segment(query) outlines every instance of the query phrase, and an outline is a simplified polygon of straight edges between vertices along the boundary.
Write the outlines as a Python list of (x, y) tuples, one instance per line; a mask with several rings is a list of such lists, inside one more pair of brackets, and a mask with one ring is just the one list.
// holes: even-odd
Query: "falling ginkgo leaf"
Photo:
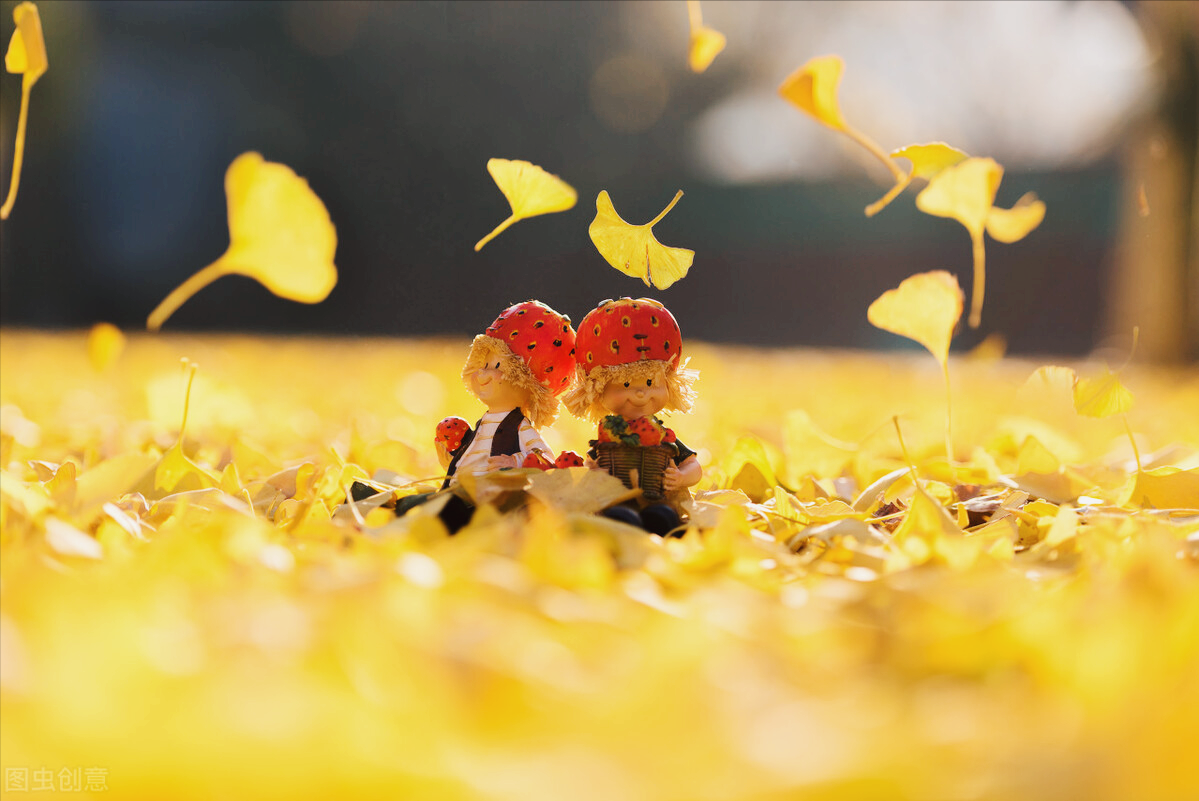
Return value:
[(482, 247), (515, 222), (533, 216), (564, 211), (573, 207), (577, 200), (577, 191), (558, 177), (527, 161), (493, 158), (488, 160), (487, 167), (489, 172), (511, 207), (512, 214), (487, 235), (475, 244), (474, 250), (479, 251)]
[(8, 196), (0, 210), (0, 219), (7, 219), (15, 202), (22, 166), (31, 88), (48, 69), (48, 62), (39, 14), (35, 5), (30, 2), (22, 2), (12, 11), (16, 26), (5, 57), (5, 67), (8, 72), (22, 75), (22, 93), (16, 134), (10, 186)]
[(87, 340), (87, 348), (89, 360), (96, 372), (103, 372), (119, 357), (124, 348), (126, 339), (120, 329), (110, 323), (103, 322), (97, 324), (90, 330)]
[(911, 339), (921, 344), (936, 358), (942, 369), (946, 393), (946, 430), (945, 434), (947, 458), (952, 461), (953, 451), (951, 436), (951, 403), (950, 382), (947, 361), (951, 341), (963, 311), (964, 299), (956, 277), (946, 271), (939, 270), (914, 275), (904, 280), (897, 288), (884, 293), (869, 306), (867, 314), (869, 322), (879, 328)]
[(890, 154), (891, 158), (905, 158), (911, 162), (913, 168), (895, 184), (881, 199), (866, 207), (865, 212), (866, 216), (871, 217), (885, 207), (907, 187), (915, 177), (929, 180), (943, 169), (958, 163), (967, 158), (967, 154), (942, 142), (911, 145), (895, 150)]
[(325, 206), (304, 180), (286, 165), (265, 161), (259, 153), (248, 152), (235, 159), (228, 169), (225, 178), (231, 244), (223, 256), (194, 275), (170, 293), (148, 317), (147, 328), (155, 332), (190, 297), (216, 279), (226, 274), (240, 274), (256, 279), (274, 294), (287, 299), (310, 304), (324, 301), (337, 282), (337, 271), (333, 261), (338, 239)]
[(838, 92), (844, 61), (836, 55), (814, 57), (785, 79), (778, 90), (783, 98), (821, 123), (844, 134), (865, 148), (885, 165), (897, 182), (902, 181), (905, 177), (898, 165), (871, 139), (851, 126), (845, 119), (839, 105)]
[(1099, 418), (1106, 417), (1116, 414), (1124, 414), (1131, 410), (1133, 403), (1132, 393), (1124, 387), (1117, 374), (1106, 367), (1102, 374), (1090, 379), (1076, 378), (1073, 388), (1074, 409), (1081, 415)]
[(598, 250), (612, 267), (628, 275), (642, 279), (647, 286), (653, 285), (659, 289), (666, 289), (687, 274), (694, 257), (694, 251), (682, 248), (667, 247), (660, 244), (653, 235), (652, 227), (668, 213), (683, 195), (681, 189), (662, 212), (649, 222), (641, 225), (633, 225), (623, 220), (615, 210), (608, 193), (605, 189), (598, 195), (596, 203), (597, 213), (589, 228), (589, 235)]
[(154, 479), (154, 489), (168, 492), (178, 490), (185, 479), (192, 477), (193, 481), (185, 488), (208, 487), (218, 486), (220, 480), (196, 464), (184, 454), (182, 446), (187, 423), (192, 387), (198, 366), (185, 358), (182, 362), (187, 374), (187, 382), (179, 434), (175, 443), (165, 452), (155, 468)]
[(696, 73), (703, 73), (726, 45), (726, 37), (721, 33), (703, 25), (700, 7), (698, 0), (687, 0), (687, 5), (690, 27), (689, 65), (691, 70)]
[(1045, 215), (1045, 205), (1029, 192), (1011, 210), (997, 209), (992, 205), (1003, 174), (1003, 168), (991, 158), (967, 158), (936, 173), (916, 198), (916, 206), (927, 214), (955, 219), (963, 225), (970, 234), (973, 247), (974, 276), (969, 326), (974, 329), (980, 325), (985, 288), (985, 266), (984, 231), (1002, 243), (1017, 242), (1038, 226)]

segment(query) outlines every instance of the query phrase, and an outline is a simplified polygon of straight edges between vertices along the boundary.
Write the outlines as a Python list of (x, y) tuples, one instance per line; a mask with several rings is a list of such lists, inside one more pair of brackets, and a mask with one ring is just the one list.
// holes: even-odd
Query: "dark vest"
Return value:
[[(524, 416), (520, 407), (511, 411), (498, 425), (493, 437), (490, 452), (490, 456), (513, 455), (520, 452), (519, 433), (520, 426)], [(457, 449), (453, 451), (451, 461), (447, 468), (447, 476), (442, 486), (443, 490), (449, 486), (451, 478), (456, 472), (458, 462), (471, 444), (482, 421), (481, 418), (472, 429), (465, 434), (461, 443)]]

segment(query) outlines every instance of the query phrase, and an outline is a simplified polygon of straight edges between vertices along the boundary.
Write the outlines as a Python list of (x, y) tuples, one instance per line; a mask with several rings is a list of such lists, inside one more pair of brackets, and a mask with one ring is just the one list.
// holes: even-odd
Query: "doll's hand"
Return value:
[(602, 469), (598, 464), (594, 458), (587, 457), (584, 462), (584, 466), (590, 469)]
[(488, 470), (496, 470), (508, 468), (514, 468), (519, 465), (516, 456), (509, 455), (489, 456), (488, 465)]
[(663, 483), (663, 489), (667, 492), (674, 492), (684, 486), (682, 476), (678, 468), (672, 464), (667, 466), (664, 472)]
[(668, 465), (664, 472), (663, 487), (665, 491), (671, 492), (695, 485), (699, 482), (702, 476), (702, 469), (695, 455), (691, 455), (677, 467), (673, 464)]

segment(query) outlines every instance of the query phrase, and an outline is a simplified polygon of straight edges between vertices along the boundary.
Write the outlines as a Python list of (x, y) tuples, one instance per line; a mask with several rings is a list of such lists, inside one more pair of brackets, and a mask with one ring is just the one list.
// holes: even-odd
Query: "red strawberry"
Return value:
[(535, 378), (555, 395), (565, 390), (574, 374), (575, 333), (569, 319), (539, 301), (527, 301), (506, 308), (485, 331), (485, 335), (500, 340), (525, 363)]
[(547, 470), (556, 466), (543, 456), (540, 449), (535, 449), (526, 456), (521, 465), (524, 468), (535, 468)]
[(649, 416), (636, 419), (628, 424), (628, 432), (637, 436), (643, 446), (655, 446), (661, 443), (662, 437), (662, 431)]
[(448, 452), (453, 452), (459, 448), (465, 435), (470, 429), (469, 423), (463, 418), (452, 416), (440, 421), (436, 427), (435, 442), (443, 442)]
[(555, 461), (554, 466), (558, 468), (582, 467), (585, 463), (582, 457), (573, 451), (564, 451), (558, 455)]
[(675, 443), (677, 439), (675, 432), (669, 428), (665, 428), (664, 433), (661, 440), (665, 443)]
[(579, 326), (576, 341), (576, 360), (589, 372), (593, 367), (630, 364), (642, 360), (673, 361), (676, 367), (681, 356), (681, 333), (676, 320), (660, 302), (646, 298), (623, 298), (603, 302), (585, 316)]
[(609, 415), (602, 420), (599, 426), (597, 438), (599, 442), (609, 442), (618, 441), (622, 435), (626, 433), (626, 427), (622, 418), (617, 415)]

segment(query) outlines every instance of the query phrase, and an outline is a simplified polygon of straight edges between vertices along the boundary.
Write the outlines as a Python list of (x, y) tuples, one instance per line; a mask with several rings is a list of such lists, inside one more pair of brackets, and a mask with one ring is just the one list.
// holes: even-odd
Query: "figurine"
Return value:
[(606, 509), (602, 514), (640, 527), (660, 535), (681, 535), (682, 511), (680, 502), (689, 495), (686, 489), (700, 482), (703, 472), (694, 451), (685, 446), (655, 415), (662, 410), (689, 412), (696, 398), (693, 386), (698, 374), (681, 361), (681, 332), (675, 319), (663, 305), (649, 298), (604, 300), (581, 321), (576, 341), (576, 383), (565, 395), (562, 402), (577, 417), (601, 423), (596, 440), (591, 441), (591, 464), (620, 478), (629, 489), (642, 488), (642, 499)]
[[(472, 518), (476, 505), (455, 478), (467, 471), (477, 474), (514, 467), (536, 466), (544, 469), (555, 465), (553, 452), (544, 442), (537, 430), (554, 422), (559, 409), (558, 396), (570, 387), (574, 374), (575, 333), (569, 319), (540, 302), (531, 300), (505, 308), (484, 333), (475, 337), (461, 374), (469, 389), (488, 409), (472, 428), (463, 418), (449, 417), (439, 423), (433, 440), (446, 475), (440, 491), (400, 497), (394, 508), (397, 516), (444, 493), (450, 495), (439, 516), (453, 535)], [(564, 452), (557, 464), (562, 467), (580, 460), (576, 455)]]

